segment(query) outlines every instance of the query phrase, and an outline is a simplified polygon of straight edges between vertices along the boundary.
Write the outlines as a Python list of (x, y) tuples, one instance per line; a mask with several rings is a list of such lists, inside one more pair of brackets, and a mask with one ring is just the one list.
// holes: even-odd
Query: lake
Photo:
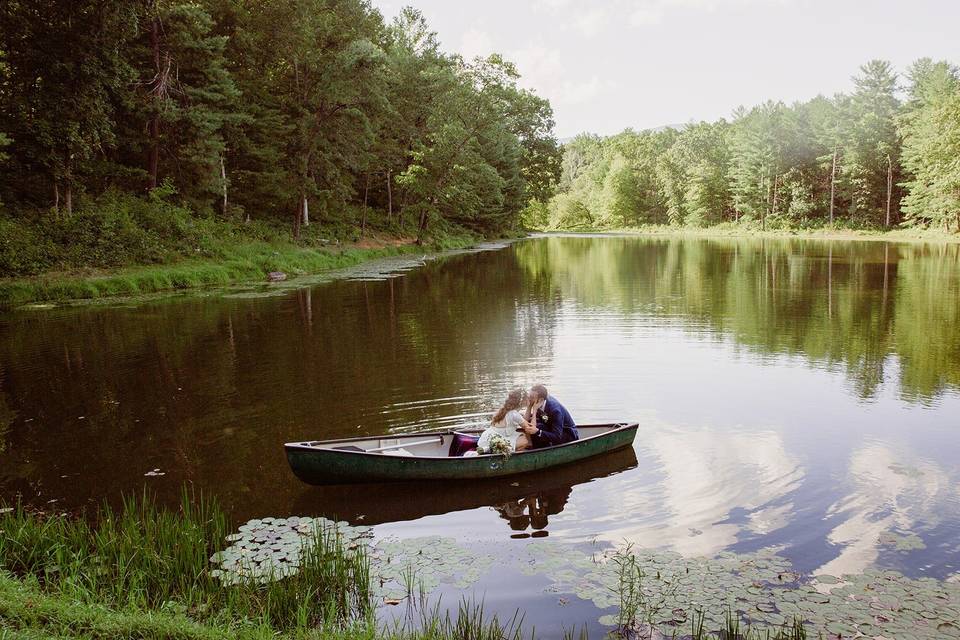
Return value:
[[(456, 540), (497, 559), (557, 548), (608, 548), (625, 543), (687, 558), (774, 551), (799, 573), (839, 575), (891, 568), (910, 578), (957, 579), (960, 558), (960, 245), (684, 237), (552, 236), (414, 263), (399, 260), (349, 271), (344, 278), (299, 288), (254, 287), (136, 303), (21, 310), (0, 315), (0, 499), (21, 498), (48, 511), (74, 511), (149, 486), (164, 502), (175, 503), (184, 482), (215, 495), (238, 522), (265, 516), (327, 516), (373, 527), (378, 537)], [(641, 424), (634, 450), (531, 477), (471, 484), (313, 488), (300, 484), (288, 470), (283, 442), (483, 425), (511, 386), (543, 382), (581, 424), (631, 420)], [(469, 586), (499, 609), (532, 608), (564, 599), (546, 576), (476, 570)], [(594, 617), (587, 598), (573, 596), (537, 627)], [(458, 587), (441, 580), (441, 591), (456, 595)]]

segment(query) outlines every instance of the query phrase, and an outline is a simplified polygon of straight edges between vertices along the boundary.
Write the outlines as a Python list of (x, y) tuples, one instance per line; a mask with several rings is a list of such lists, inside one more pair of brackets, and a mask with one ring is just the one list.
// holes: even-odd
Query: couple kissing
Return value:
[[(536, 449), (563, 444), (580, 439), (576, 425), (567, 409), (557, 400), (549, 394), (545, 386), (541, 384), (535, 384), (527, 391), (520, 389), (512, 390), (491, 420), (491, 424), (480, 436), (477, 446), (477, 454), (501, 453), (505, 454), (530, 449)], [(525, 406), (525, 412), (521, 414), (520, 409)]]

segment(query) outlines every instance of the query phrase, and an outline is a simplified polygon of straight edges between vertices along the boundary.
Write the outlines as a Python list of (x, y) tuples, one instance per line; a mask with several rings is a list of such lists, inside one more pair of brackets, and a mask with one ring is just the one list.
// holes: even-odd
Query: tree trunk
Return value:
[(777, 211), (778, 198), (779, 194), (779, 176), (774, 176), (773, 189), (773, 196), (771, 210), (771, 215), (776, 215)]
[(419, 246), (423, 244), (423, 240), (424, 234), (426, 230), (427, 224), (427, 214), (426, 210), (422, 210), (420, 214), (418, 225), (417, 237), (416, 242)]
[(303, 195), (302, 203), (303, 221), (303, 226), (309, 226), (310, 223), (309, 218), (309, 207), (307, 195)]
[(160, 140), (160, 103), (162, 90), (159, 85), (164, 81), (161, 77), (160, 24), (158, 15), (153, 17), (151, 28), (150, 39), (156, 76), (154, 81), (158, 84), (154, 88), (154, 112), (151, 117), (149, 124), (150, 147), (148, 153), (148, 190), (155, 189), (158, 185), (159, 154)]
[(387, 171), (387, 179), (388, 201), (388, 219), (392, 220), (393, 216), (392, 197), (392, 181), (391, 176), (392, 172), (389, 168)]
[(222, 185), (222, 213), (226, 218), (228, 207), (228, 194), (227, 177), (225, 167), (225, 161), (222, 153), (219, 157), (220, 161), (220, 169)]
[(892, 160), (889, 154), (887, 154), (888, 167), (887, 178), (887, 189), (886, 212), (886, 227), (890, 228), (891, 222), (891, 213), (892, 193), (893, 181)]
[(764, 206), (761, 212), (761, 224), (762, 232), (766, 230), (765, 224), (766, 220), (766, 216), (770, 207), (772, 191), (772, 184), (768, 182), (767, 185), (767, 194), (765, 200)]
[[(422, 207), (418, 224), (417, 238), (416, 242), (418, 245), (422, 245), (429, 220), (428, 215), (429, 207)], [(431, 201), (431, 206), (435, 204), (435, 201)]]
[(306, 195), (301, 192), (298, 202), (294, 219), (293, 230), (294, 238), (298, 240), (300, 237), (301, 224), (303, 219), (303, 205), (306, 200)]
[(72, 159), (69, 150), (66, 154), (64, 169), (64, 200), (66, 213), (67, 217), (72, 216), (73, 205), (72, 190)]
[(366, 220), (368, 200), (369, 187), (370, 179), (369, 173), (367, 173), (365, 177), (365, 186), (361, 222), (361, 232), (360, 237), (363, 238), (365, 234)]
[(835, 194), (836, 171), (838, 156), (838, 151), (836, 146), (833, 155), (832, 166), (831, 171), (830, 192), (829, 223), (832, 225), (834, 221)]
[(54, 199), (54, 209), (57, 220), (60, 216), (60, 198), (59, 185), (55, 176), (53, 181)]

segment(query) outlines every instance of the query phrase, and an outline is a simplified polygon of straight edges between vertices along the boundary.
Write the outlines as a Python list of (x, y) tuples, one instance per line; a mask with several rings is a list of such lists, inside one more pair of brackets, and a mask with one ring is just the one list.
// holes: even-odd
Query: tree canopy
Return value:
[(437, 225), (457, 225), (487, 234), (514, 228), (530, 200), (547, 201), (559, 176), (560, 156), (550, 102), (520, 87), (517, 69), (498, 55), (469, 61), (443, 52), (420, 12), (407, 8), (390, 24), (365, 0), (111, 0), (13, 0), (0, 7), (0, 196), (8, 217), (21, 218), (52, 211), (54, 220), (71, 216), (76, 202), (111, 191), (143, 195), (162, 186), (197, 216), (284, 221), (296, 236), (312, 219), (361, 227), (369, 210), (381, 211), (393, 223), (414, 222), (421, 238)]
[(853, 92), (788, 105), (772, 101), (750, 108), (738, 108), (730, 121), (691, 123), (681, 127), (639, 132), (630, 130), (605, 138), (582, 135), (565, 144), (559, 189), (541, 218), (545, 227), (566, 228), (589, 226), (612, 228), (654, 224), (705, 226), (725, 222), (739, 222), (764, 228), (818, 226), (827, 223), (858, 227), (887, 228), (897, 225), (920, 225), (960, 231), (960, 84), (956, 67), (948, 63), (923, 59), (908, 70), (908, 95), (903, 99), (900, 79), (888, 62), (876, 60), (864, 64), (853, 78)]

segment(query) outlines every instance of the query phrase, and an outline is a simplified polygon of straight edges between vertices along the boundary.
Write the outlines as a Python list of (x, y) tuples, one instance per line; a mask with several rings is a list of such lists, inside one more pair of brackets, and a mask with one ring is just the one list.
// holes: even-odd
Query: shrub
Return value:
[(580, 200), (567, 194), (559, 194), (552, 199), (549, 206), (550, 212), (550, 227), (557, 229), (576, 229), (592, 226), (593, 218), (589, 210)]

